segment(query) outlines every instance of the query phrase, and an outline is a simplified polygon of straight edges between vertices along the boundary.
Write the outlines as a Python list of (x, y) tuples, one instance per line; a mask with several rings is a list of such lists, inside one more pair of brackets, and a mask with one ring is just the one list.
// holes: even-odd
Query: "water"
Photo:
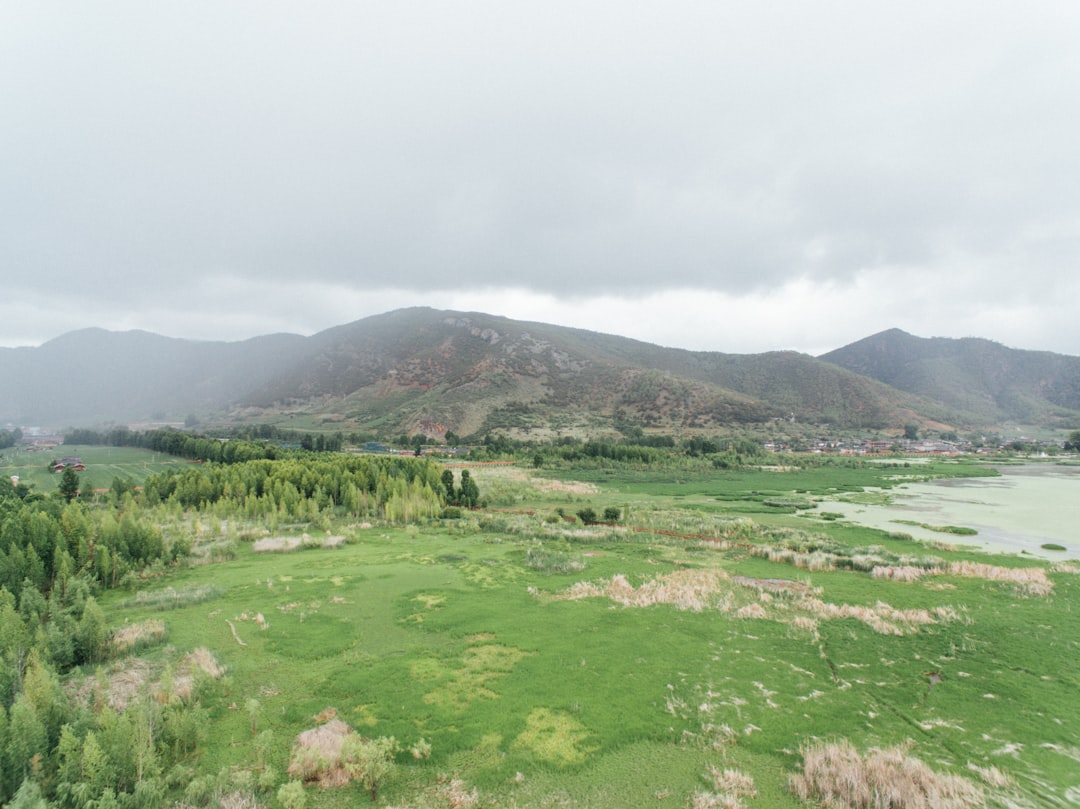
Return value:
[[(885, 506), (854, 504), (830, 501), (821, 503), (819, 510), (843, 513), (846, 520), (865, 526), (906, 533), (920, 540), (936, 540), (995, 552), (1024, 553), (1055, 560), (1080, 559), (1080, 468), (1030, 462), (1024, 465), (999, 467), (1000, 478), (963, 478), (902, 485), (890, 490), (894, 503)], [(961, 536), (928, 530), (917, 526), (900, 524), (895, 520), (906, 520), (938, 526), (947, 525), (968, 527), (979, 531), (977, 536)], [(1066, 551), (1052, 551), (1041, 548), (1046, 542), (1064, 546)]]

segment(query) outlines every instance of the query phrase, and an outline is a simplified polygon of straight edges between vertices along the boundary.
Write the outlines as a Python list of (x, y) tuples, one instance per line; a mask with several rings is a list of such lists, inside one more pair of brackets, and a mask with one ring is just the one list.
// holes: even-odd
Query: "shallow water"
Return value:
[[(847, 520), (861, 525), (909, 534), (919, 540), (935, 540), (997, 552), (1025, 553), (1049, 559), (1080, 559), (1080, 468), (1038, 463), (999, 467), (1000, 478), (963, 478), (902, 485), (890, 490), (894, 503), (881, 506), (822, 501), (819, 510), (842, 513)], [(977, 529), (977, 536), (960, 536), (897, 523), (896, 519), (936, 525), (960, 526)], [(1066, 551), (1051, 551), (1039, 547), (1047, 542), (1065, 546)]]

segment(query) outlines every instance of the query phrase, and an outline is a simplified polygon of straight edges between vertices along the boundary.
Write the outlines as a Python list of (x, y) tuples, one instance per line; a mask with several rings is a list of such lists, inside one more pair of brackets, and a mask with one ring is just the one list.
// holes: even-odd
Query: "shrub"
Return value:
[(609, 506), (604, 509), (603, 516), (603, 520), (606, 522), (618, 522), (622, 516), (619, 508), (613, 506)]
[(595, 510), (590, 507), (584, 507), (576, 512), (578, 518), (584, 523), (597, 522), (597, 516)]
[(277, 795), (278, 800), (285, 809), (305, 809), (306, 805), (306, 793), (301, 782), (293, 780), (285, 784), (278, 790)]

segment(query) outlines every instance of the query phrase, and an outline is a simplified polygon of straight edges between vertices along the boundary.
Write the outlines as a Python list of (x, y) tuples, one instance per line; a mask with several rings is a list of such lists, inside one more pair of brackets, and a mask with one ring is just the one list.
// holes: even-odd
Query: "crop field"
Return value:
[[(235, 538), (226, 560), (177, 568), (100, 598), (113, 630), (128, 629), (133, 649), (97, 671), (85, 669), (83, 687), (110, 693), (168, 682), (176, 689), (192, 653), (209, 656), (204, 733), (188, 781), (211, 774), (243, 784), (268, 782), (259, 806), (346, 807), (370, 803), (364, 786), (331, 778), (334, 732), (394, 738), (400, 751), (379, 786), (378, 805), (405, 807), (634, 807), (981, 806), (1076, 806), (1080, 799), (1080, 564), (979, 554), (822, 518), (814, 513), (816, 495), (883, 484), (884, 476), (913, 470), (836, 470), (733, 473), (686, 481), (620, 472), (550, 477), (521, 467), (474, 469), (489, 508), (406, 526), (350, 522), (278, 528), (280, 543), (241, 518), (216, 519), (196, 529), (197, 545)], [(299, 778), (300, 734), (322, 728), (322, 764)], [(613, 524), (585, 525), (571, 516), (584, 504), (621, 510)], [(860, 795), (885, 795), (898, 794), (894, 803), (860, 803)], [(299, 798), (277, 788), (304, 779)]]
[(49, 451), (28, 451), (24, 448), (8, 448), (0, 451), (0, 476), (6, 477), (15, 476), (38, 492), (47, 494), (56, 490), (59, 476), (49, 471), (49, 465), (52, 460), (68, 456), (78, 456), (87, 466), (86, 471), (79, 474), (82, 485), (100, 489), (107, 488), (116, 477), (141, 485), (146, 476), (184, 465), (187, 461), (140, 448), (93, 446), (74, 446), (64, 445)]

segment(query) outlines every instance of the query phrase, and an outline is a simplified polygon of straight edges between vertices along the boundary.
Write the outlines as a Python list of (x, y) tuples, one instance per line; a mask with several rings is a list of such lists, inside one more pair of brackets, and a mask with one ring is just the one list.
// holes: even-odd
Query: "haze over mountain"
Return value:
[(922, 339), (892, 329), (817, 358), (790, 351), (738, 354), (671, 349), (618, 336), (481, 314), (411, 308), (369, 317), (306, 337), (278, 333), (241, 342), (188, 341), (142, 332), (110, 332), (94, 328), (69, 333), (35, 348), (0, 349), (0, 424), (82, 426), (149, 420), (181, 420), (191, 413), (204, 421), (264, 420), (330, 429), (371, 431), (388, 435), (419, 431), (467, 436), (498, 428), (534, 435), (609, 430), (616, 425), (704, 431), (775, 421), (847, 429), (897, 430), (907, 423), (954, 428), (991, 427), (1006, 420), (1065, 427), (1080, 423), (1080, 358), (1015, 350), (984, 340)]

